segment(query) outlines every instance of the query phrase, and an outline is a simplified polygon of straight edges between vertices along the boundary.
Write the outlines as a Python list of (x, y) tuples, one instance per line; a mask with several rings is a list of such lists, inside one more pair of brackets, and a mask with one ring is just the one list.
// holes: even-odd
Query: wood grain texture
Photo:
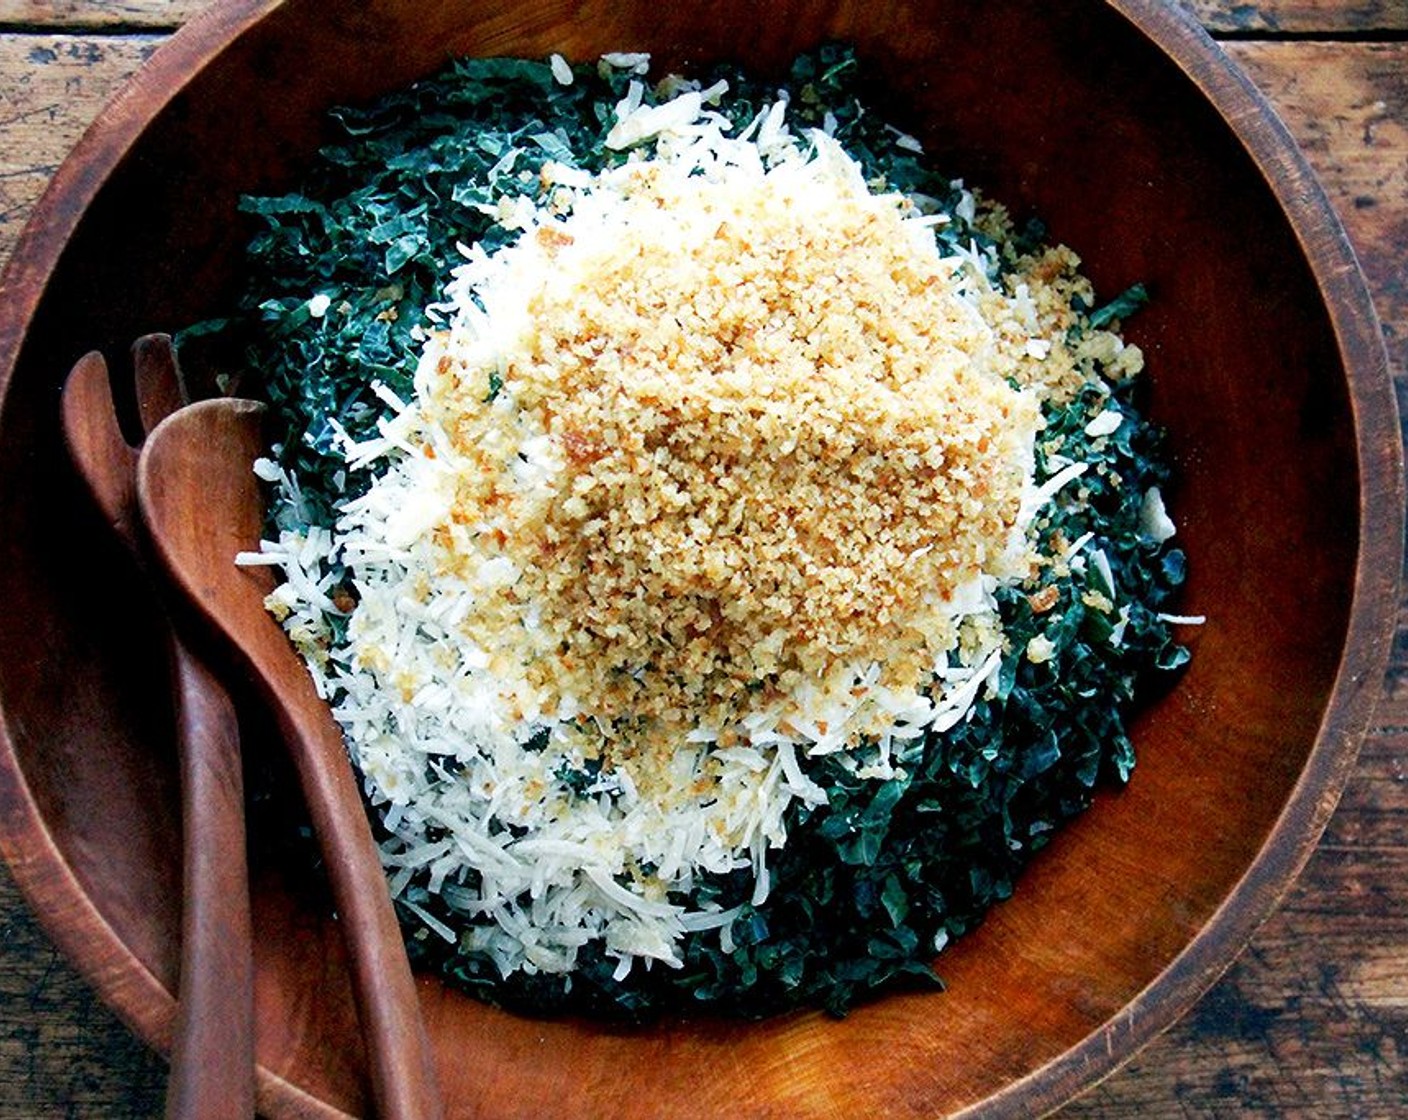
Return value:
[[(1193, 1012), (1112, 1078), (1061, 1112), (1073, 1120), (1119, 1120), (1135, 1116), (1363, 1117), (1396, 1115), (1408, 1100), (1408, 641), (1399, 640), (1372, 733), (1320, 847), (1280, 911), (1260, 930), (1251, 947)], [(1397, 43), (1236, 42), (1225, 46), (1273, 103), (1312, 163), (1347, 227), (1373, 291), (1402, 402), (1408, 373), (1408, 45)]]
[[(1333, 198), (1372, 288), (1401, 402), (1408, 398), (1408, 203), (1408, 44), (1236, 43), (1227, 48), (1275, 104)], [(1408, 728), (1408, 635), (1402, 635), (1396, 645), (1383, 698), (1378, 707), (1377, 722), (1384, 729)]]
[[(183, 890), (179, 996), (167, 1106), (167, 1120), (243, 1120), (254, 1113), (253, 973), (243, 788), (237, 714), (221, 682), (173, 633), (169, 644), (181, 765)], [(146, 557), (136, 490), (137, 454), (120, 429), (111, 373), (103, 356), (91, 351), (78, 361), (65, 382), (61, 402), (64, 443), (84, 485), (113, 537), (128, 551), (133, 568), (144, 569)], [(183, 404), (179, 377), (169, 336), (142, 337), (132, 345), (137, 409), (146, 433)]]
[[(1115, 1120), (1142, 1115), (1351, 1118), (1398, 1115), (1408, 1096), (1408, 880), (1408, 852), (1401, 845), (1348, 847), (1331, 844), (1320, 849), (1280, 912), (1258, 934), (1248, 951), (1188, 1016), (1117, 1075), (1062, 1112), (1063, 1117)], [(1390, 806), (1400, 819), (1408, 814), (1408, 791), (1400, 780)], [(1393, 749), (1401, 759), (1404, 743), (1377, 738), (1368, 745), (1371, 754)], [(1335, 821), (1355, 819), (1358, 794), (1353, 788)]]
[(98, 998), (86, 980), (63, 958), (27, 908), (8, 868), (0, 861), (0, 937), (5, 963), (0, 969), (0, 1120), (45, 1120), (62, 1117), (140, 1118), (161, 1116), (166, 1076), (166, 1063), (137, 1039)]
[(1226, 0), (1185, 0), (1186, 5), (1213, 34), (1243, 35), (1284, 34), (1312, 37), (1372, 36), (1378, 33), (1408, 31), (1408, 5), (1401, 0), (1261, 0), (1257, 2), (1237, 3)]
[(0, 0), (0, 25), (34, 28), (50, 27), (111, 29), (175, 29), (205, 6), (205, 0)]
[[(1259, 934), (1251, 949), (1186, 1020), (1110, 1081), (1064, 1111), (1068, 1116), (1389, 1115), (1408, 1095), (1403, 1075), (1408, 1054), (1408, 902), (1403, 884), (1408, 881), (1408, 741), (1387, 729), (1371, 739), (1322, 847), (1284, 908)], [(1400, 384), (1408, 364), (1403, 255), (1408, 208), (1403, 186), (1405, 105), (1403, 44), (1236, 43), (1229, 49), (1271, 98), (1301, 141), (1343, 215), (1370, 276)], [(144, 1116), (160, 1113), (161, 1065), (100, 1007), (72, 971), (48, 951), (4, 874), (0, 900), (6, 934), (29, 948), (22, 967), (4, 969), (1, 1048), (7, 1077), (0, 1077), (0, 1117), (56, 1115)], [(18, 200), (0, 194), (0, 212), (25, 212), (24, 190), (40, 182), (102, 102), (156, 40), (128, 37), (2, 36), (0, 42), (0, 159), (8, 159), (0, 191), (9, 189), (11, 166), (20, 166)], [(1405, 25), (1402, 5), (1323, 4), (1193, 5), (1209, 26), (1226, 30), (1371, 31)], [(1388, 729), (1408, 726), (1407, 641), (1379, 722)], [(71, 7), (107, 9), (106, 20), (132, 26), (140, 19), (132, 10), (174, 7), (129, 3)], [(0, 253), (7, 254), (19, 224), (0, 213)], [(62, 6), (0, 4), (6, 18)], [(64, 993), (62, 1010), (49, 997), (56, 989)]]
[(443, 1114), (428, 1037), (384, 875), (340, 729), (297, 654), (264, 605), (274, 583), (267, 569), (244, 570), (230, 565), (227, 558), (243, 551), (257, 551), (265, 516), (265, 497), (252, 466), (265, 449), (262, 427), (265, 408), (246, 400), (204, 400), (171, 416), (146, 438), (137, 472), (142, 519), (172, 582), (248, 663), (279, 718), (288, 752), (293, 756), (333, 892), (340, 928), (348, 949), (363, 1040), (367, 1049), (376, 1114), (387, 1120), (438, 1120)]
[(166, 1106), (167, 1120), (247, 1120), (254, 1115), (256, 1084), (252, 927), (244, 794), (237, 711), (218, 676), (177, 637), (171, 644), (178, 741), (180, 745), (183, 826), (182, 956)]
[(105, 38), (59, 35), (4, 34), (0, 36), (0, 259), (7, 259), (30, 212), (56, 168), (106, 102), (158, 46), (162, 38), (142, 35)]

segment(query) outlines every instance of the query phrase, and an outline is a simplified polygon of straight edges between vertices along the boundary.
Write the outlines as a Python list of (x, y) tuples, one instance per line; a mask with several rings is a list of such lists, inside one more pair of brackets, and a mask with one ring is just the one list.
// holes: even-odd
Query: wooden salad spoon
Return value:
[[(183, 898), (179, 981), (166, 1106), (169, 1120), (244, 1120), (255, 1114), (252, 942), (241, 761), (236, 713), (223, 687), (173, 630), (167, 630), (174, 690), (182, 813)], [(99, 353), (90, 353), (78, 362), (65, 383), (61, 403), (62, 426), (70, 456), (99, 509), (141, 569), (146, 567), (136, 500), (137, 450), (127, 443), (118, 425), (107, 365)], [(183, 394), (169, 338), (155, 334), (138, 340), (133, 347), (138, 416), (146, 433), (183, 404)]]
[(298, 654), (263, 603), (274, 582), (268, 568), (237, 568), (235, 555), (257, 549), (264, 525), (265, 501), (252, 465), (264, 451), (261, 403), (220, 398), (192, 405), (167, 418), (147, 439), (138, 464), (138, 500), (156, 552), (176, 586), (232, 648), (270, 704), (292, 755), (326, 864), (339, 921), (350, 958), (353, 985), (368, 1052), (372, 1094), (378, 1115), (387, 1120), (432, 1120), (442, 1115), (431, 1051), (412, 976), (386, 882), (340, 729)]

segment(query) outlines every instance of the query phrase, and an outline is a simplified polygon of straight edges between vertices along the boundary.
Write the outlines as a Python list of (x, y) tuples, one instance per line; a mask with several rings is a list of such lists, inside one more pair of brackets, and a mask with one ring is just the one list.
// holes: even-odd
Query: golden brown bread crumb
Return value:
[[(501, 369), (504, 398), (488, 402), (489, 371), (458, 365), (451, 348), (437, 362), (447, 388), (440, 404), (462, 453), (483, 466), (461, 480), (453, 521), (481, 528), (476, 564), (489, 537), (522, 575), (470, 621), (486, 649), (503, 648), (503, 628), (532, 603), (542, 630), (524, 655), (528, 680), (549, 694), (573, 694), (593, 716), (718, 727), (851, 667), (880, 663), (882, 686), (903, 692), (924, 685), (936, 662), (957, 640), (944, 600), (980, 573), (1020, 574), (1030, 558), (1008, 554), (1039, 417), (1037, 397), (1009, 386), (1010, 349), (955, 292), (954, 266), (915, 246), (894, 203), (863, 195), (819, 208), (704, 186), (691, 205), (718, 210), (706, 236), (671, 245), (650, 234), (622, 238), (573, 271), (576, 283), (548, 285), (531, 301), (534, 329)], [(538, 432), (549, 436), (563, 463), (549, 499), (528, 493), (501, 469), (506, 447)], [(573, 240), (539, 233), (537, 246), (550, 256)]]

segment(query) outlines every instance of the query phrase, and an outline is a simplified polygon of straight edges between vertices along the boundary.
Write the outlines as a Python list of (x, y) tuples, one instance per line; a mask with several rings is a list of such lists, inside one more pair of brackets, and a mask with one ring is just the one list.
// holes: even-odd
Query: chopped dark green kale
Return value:
[(1143, 283), (1136, 283), (1108, 303), (1091, 312), (1089, 316), (1089, 328), (1094, 329), (1105, 328), (1113, 322), (1123, 320), (1148, 303), (1149, 296)]
[(564, 762), (554, 775), (576, 796), (586, 796), (591, 788), (600, 780), (603, 769), (603, 760), (599, 758), (586, 759), (579, 767)]
[[(828, 792), (825, 806), (792, 808), (786, 847), (768, 854), (772, 888), (765, 903), (753, 907), (748, 871), (702, 878), (693, 902), (741, 908), (728, 929), (690, 934), (681, 969), (636, 966), (624, 981), (613, 979), (618, 962), (593, 941), (570, 976), (517, 972), (507, 977), (466, 942), (425, 935), (423, 913), (449, 925), (459, 920), (420, 877), (408, 888), (403, 914), (415, 960), (491, 1000), (534, 1011), (584, 1012), (635, 1019), (697, 1007), (754, 1017), (809, 1004), (839, 1014), (884, 986), (939, 983), (931, 965), (940, 947), (978, 925), (990, 905), (1011, 895), (1020, 871), (1065, 820), (1086, 808), (1100, 783), (1122, 784), (1135, 763), (1124, 719), (1150, 671), (1178, 668), (1188, 657), (1158, 614), (1185, 577), (1183, 554), (1143, 534), (1142, 503), (1149, 487), (1166, 483), (1157, 433), (1138, 415), (1130, 383), (1091, 388), (1064, 408), (1049, 409), (1038, 449), (1037, 477), (1048, 478), (1062, 461), (1090, 464), (1040, 522), (1043, 551), (1055, 555), (1092, 533), (1079, 553), (1047, 567), (1028, 585), (999, 592), (1007, 639), (994, 690), (957, 727), (897, 746), (891, 779), (861, 778), (856, 772), (878, 755), (874, 744), (822, 758), (810, 775)], [(367, 108), (337, 110), (342, 137), (325, 149), (301, 192), (243, 202), (261, 228), (251, 243), (248, 293), (229, 323), (215, 324), (219, 338), (239, 340), (244, 364), (263, 373), (263, 390), (276, 408), (283, 465), (300, 481), (309, 521), (330, 525), (336, 503), (367, 485), (348, 474), (335, 434), (364, 438), (387, 412), (376, 382), (407, 400), (422, 333), (463, 242), (495, 249), (512, 237), (493, 216), (501, 198), (544, 192), (541, 171), (550, 159), (592, 171), (623, 159), (602, 144), (630, 76), (580, 65), (570, 86), (558, 84), (545, 63), (469, 59)], [(872, 112), (860, 64), (851, 49), (830, 45), (796, 60), (787, 87), (793, 124), (829, 127), (876, 184), (928, 198), (951, 212), (961, 194)], [(778, 87), (721, 68), (697, 77), (731, 83), (726, 109), (740, 128), (777, 98)], [(1148, 298), (1139, 285), (1084, 317), (1079, 329), (1096, 329), (1132, 313)], [(950, 248), (992, 245), (970, 222), (955, 220), (935, 232)], [(558, 772), (576, 796), (586, 796), (603, 773), (600, 759)], [(1115, 432), (1093, 439), (1084, 430), (1092, 414), (1109, 406), (1125, 414)], [(1016, 251), (1031, 251), (1046, 232), (1033, 222), (1017, 237)], [(474, 872), (466, 872), (443, 889), (473, 889)], [(534, 751), (549, 747), (545, 731), (524, 744)]]

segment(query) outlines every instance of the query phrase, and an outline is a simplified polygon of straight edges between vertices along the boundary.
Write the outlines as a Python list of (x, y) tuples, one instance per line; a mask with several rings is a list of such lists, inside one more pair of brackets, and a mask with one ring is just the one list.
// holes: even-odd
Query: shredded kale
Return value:
[[(819, 759), (811, 775), (828, 793), (826, 805), (791, 810), (786, 847), (769, 853), (772, 893), (755, 908), (750, 872), (703, 877), (693, 901), (741, 908), (730, 928), (689, 935), (682, 969), (635, 967), (623, 982), (612, 978), (618, 962), (593, 942), (570, 977), (518, 972), (504, 979), (487, 955), (434, 936), (409, 908), (402, 912), (414, 960), (490, 1000), (535, 1012), (582, 1012), (633, 1019), (696, 1007), (753, 1017), (797, 1006), (821, 1006), (838, 1015), (883, 987), (940, 984), (932, 961), (944, 944), (974, 928), (991, 905), (1011, 895), (1021, 870), (1064, 821), (1088, 807), (1098, 786), (1126, 782), (1135, 763), (1125, 717), (1152, 671), (1177, 669), (1188, 657), (1158, 613), (1184, 579), (1185, 558), (1141, 530), (1145, 491), (1167, 482), (1158, 433), (1139, 415), (1130, 383), (1115, 383), (1112, 395), (1096, 384), (1062, 408), (1048, 408), (1037, 454), (1037, 476), (1049, 477), (1053, 458), (1090, 464), (1039, 523), (1043, 551), (1052, 555), (1090, 533), (1083, 557), (1103, 552), (1112, 582), (1089, 560), (1049, 565), (1027, 586), (1003, 589), (998, 600), (1007, 638), (995, 694), (980, 701), (967, 721), (898, 748), (896, 776), (885, 781), (856, 775), (877, 753), (873, 744)], [(545, 63), (492, 59), (464, 61), (368, 107), (335, 111), (341, 137), (325, 148), (299, 193), (243, 200), (243, 211), (260, 226), (250, 243), (248, 292), (230, 318), (188, 330), (186, 342), (234, 347), (274, 406), (281, 463), (300, 482), (308, 522), (330, 526), (338, 504), (370, 481), (349, 475), (336, 445), (337, 430), (363, 439), (387, 410), (375, 383), (408, 400), (421, 332), (458, 257), (457, 242), (499, 247), (513, 237), (494, 220), (500, 200), (542, 192), (542, 167), (550, 159), (592, 172), (625, 158), (602, 144), (630, 77), (619, 71), (578, 66), (571, 86), (558, 84)], [(877, 100), (852, 49), (829, 45), (796, 60), (786, 87), (795, 126), (828, 126), (876, 185), (926, 197), (951, 213), (961, 193), (862, 105)], [(730, 82), (726, 110), (740, 128), (776, 99), (779, 87), (721, 68), (698, 78)], [(1085, 316), (1078, 330), (1095, 330), (1132, 313), (1148, 298), (1138, 285)], [(421, 878), (411, 883), (405, 899), (447, 925), (457, 919)], [(957, 219), (935, 232), (949, 248), (992, 245), (987, 235)], [(582, 797), (603, 775), (595, 759), (558, 775)], [(1084, 430), (1092, 414), (1108, 407), (1125, 414), (1114, 433), (1093, 439)], [(1046, 232), (1032, 221), (1016, 240), (1016, 253), (1036, 247)], [(1028, 644), (1040, 637), (1050, 656), (1032, 659)], [(525, 748), (545, 750), (548, 736), (536, 732)], [(503, 383), (490, 377), (489, 400)]]
[(1126, 318), (1148, 302), (1149, 296), (1143, 283), (1136, 283), (1107, 304), (1091, 312), (1089, 316), (1089, 328), (1094, 329), (1104, 328), (1112, 323)]

